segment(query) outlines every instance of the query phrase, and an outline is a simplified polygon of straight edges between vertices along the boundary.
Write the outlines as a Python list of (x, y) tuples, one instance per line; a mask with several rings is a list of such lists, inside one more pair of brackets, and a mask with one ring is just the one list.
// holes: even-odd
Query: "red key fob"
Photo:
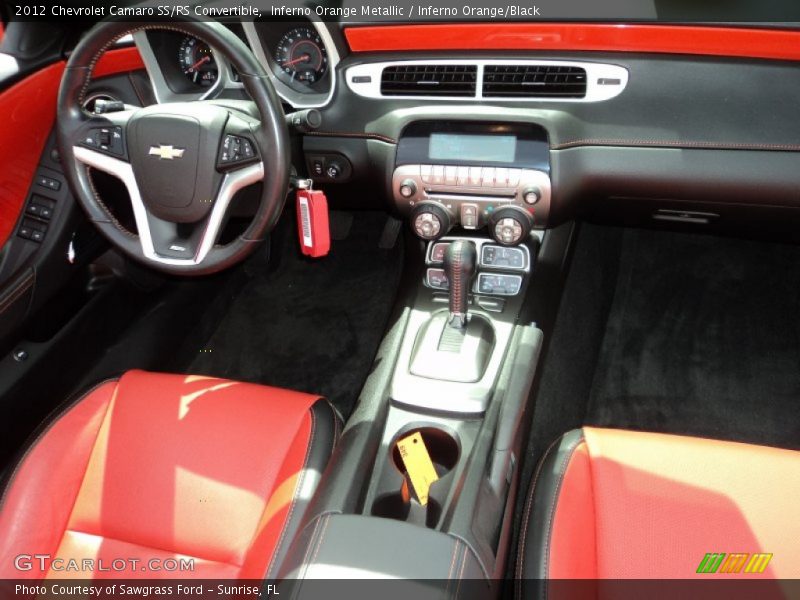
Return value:
[(301, 250), (303, 254), (314, 258), (322, 257), (328, 254), (330, 247), (330, 239), (328, 205), (326, 196), (322, 191), (314, 190), (297, 190), (297, 212), (298, 236)]

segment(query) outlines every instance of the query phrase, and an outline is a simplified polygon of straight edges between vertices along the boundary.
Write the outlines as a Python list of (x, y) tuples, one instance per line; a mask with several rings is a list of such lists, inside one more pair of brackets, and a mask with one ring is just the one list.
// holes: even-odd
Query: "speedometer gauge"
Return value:
[(279, 42), (275, 54), (275, 59), (282, 71), (293, 79), (309, 84), (316, 82), (325, 74), (328, 64), (327, 52), (319, 35), (313, 29), (306, 27), (299, 27), (288, 31)]
[(186, 36), (182, 41), (179, 48), (179, 61), (181, 70), (191, 82), (202, 87), (210, 87), (216, 82), (218, 75), (218, 69), (211, 49), (207, 44), (196, 38), (191, 36)]

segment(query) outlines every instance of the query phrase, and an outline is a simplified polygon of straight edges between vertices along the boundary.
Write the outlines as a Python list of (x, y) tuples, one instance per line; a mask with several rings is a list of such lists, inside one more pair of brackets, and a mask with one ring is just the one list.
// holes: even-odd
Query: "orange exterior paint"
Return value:
[[(55, 121), (57, 92), (65, 66), (64, 62), (60, 61), (32, 74), (0, 93), (0, 113), (5, 117), (0, 133), (0, 247), (7, 241), (19, 217), (29, 188), (47, 139)], [(135, 47), (110, 50), (104, 54), (95, 67), (94, 76), (99, 77), (140, 69), (144, 66), (138, 51)]]
[(700, 26), (620, 24), (509, 23), (495, 24), (465, 24), (398, 25), (351, 27), (344, 30), (351, 51), (360, 52), (447, 50), (525, 50), (631, 52), (703, 55), (789, 60), (800, 60), (800, 31)]

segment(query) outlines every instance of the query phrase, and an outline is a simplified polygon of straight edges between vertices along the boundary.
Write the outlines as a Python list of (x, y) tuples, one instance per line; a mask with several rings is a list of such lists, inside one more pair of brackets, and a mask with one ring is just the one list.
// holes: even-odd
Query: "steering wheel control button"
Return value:
[(252, 160), (256, 156), (253, 144), (249, 139), (243, 137), (228, 134), (224, 136), (219, 155), (219, 163), (222, 165), (229, 165), (238, 164)]
[(487, 273), (480, 273), (478, 277), (478, 289), (479, 293), (506, 296), (515, 296), (520, 292), (522, 284), (522, 277), (519, 275), (511, 275)]
[(83, 144), (93, 149), (106, 153), (121, 156), (125, 154), (122, 135), (122, 127), (110, 127), (108, 128), (92, 128), (83, 139)]
[(438, 268), (428, 268), (426, 276), (426, 283), (428, 287), (440, 290), (449, 290), (449, 283), (444, 269)]

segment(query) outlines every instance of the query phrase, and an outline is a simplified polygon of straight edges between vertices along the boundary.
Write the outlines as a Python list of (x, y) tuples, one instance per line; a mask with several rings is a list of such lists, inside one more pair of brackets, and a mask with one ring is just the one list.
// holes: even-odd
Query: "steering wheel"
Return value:
[[(69, 185), (88, 216), (113, 245), (129, 256), (163, 272), (185, 275), (202, 275), (222, 270), (246, 258), (264, 238), (280, 216), (289, 186), (290, 162), (289, 136), (281, 103), (265, 71), (249, 49), (235, 34), (219, 23), (185, 20), (166, 24), (105, 21), (95, 26), (80, 42), (68, 60), (59, 91), (57, 119), (58, 142)], [(228, 59), (235, 67), (261, 118), (208, 101), (168, 103), (98, 115), (85, 112), (83, 105), (93, 68), (102, 53), (122, 37), (146, 29), (169, 29), (199, 38)], [(217, 243), (230, 202), (238, 190), (262, 180), (261, 198), (250, 226), (236, 239), (222, 246)], [(129, 194), (137, 231), (132, 233), (117, 220), (95, 191), (88, 168), (112, 174), (123, 182)]]

